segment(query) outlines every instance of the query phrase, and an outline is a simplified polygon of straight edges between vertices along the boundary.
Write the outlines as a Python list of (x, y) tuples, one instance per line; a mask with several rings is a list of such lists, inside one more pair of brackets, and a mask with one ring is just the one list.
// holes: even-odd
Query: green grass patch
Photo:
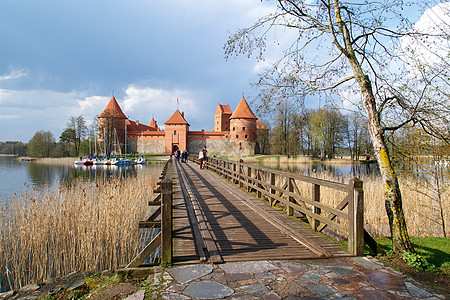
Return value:
[[(411, 237), (410, 239), (417, 253), (424, 257), (429, 263), (434, 265), (437, 267), (449, 268), (450, 264), (450, 239), (442, 237)], [(375, 239), (385, 251), (392, 251), (392, 240), (389, 238), (376, 238)], [(367, 249), (367, 254), (370, 254), (368, 247)]]

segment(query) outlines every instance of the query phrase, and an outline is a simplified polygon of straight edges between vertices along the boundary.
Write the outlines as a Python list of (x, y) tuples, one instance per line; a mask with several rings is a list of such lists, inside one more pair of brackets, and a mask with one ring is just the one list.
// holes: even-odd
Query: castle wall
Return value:
[(163, 140), (149, 140), (151, 141), (146, 140), (145, 139), (143, 143), (140, 139), (139, 141), (134, 140), (130, 140), (129, 143), (130, 148), (130, 152), (137, 153), (153, 154), (157, 154), (164, 155), (165, 149), (165, 141)]
[(233, 141), (227, 138), (220, 139), (200, 139), (190, 140), (188, 147), (188, 150), (191, 155), (198, 155), (198, 153), (205, 145), (208, 152), (208, 156), (218, 156), (216, 157), (225, 156), (240, 156), (251, 155), (255, 154), (255, 150), (256, 142), (242, 141)]
[(158, 154), (165, 155), (165, 132), (160, 131), (158, 132), (144, 132), (143, 137), (143, 142), (142, 140), (142, 136), (140, 133), (130, 134), (128, 135), (130, 151), (134, 153)]

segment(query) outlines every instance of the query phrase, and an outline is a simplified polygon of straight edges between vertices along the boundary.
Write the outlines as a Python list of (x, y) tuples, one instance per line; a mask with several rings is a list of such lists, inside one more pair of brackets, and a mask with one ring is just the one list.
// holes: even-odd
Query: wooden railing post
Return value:
[(161, 236), (161, 265), (168, 265), (172, 264), (172, 192), (173, 194), (172, 186), (173, 184), (171, 179), (165, 178), (161, 183), (162, 204), (161, 202), (162, 209), (162, 213)]
[(363, 255), (364, 251), (364, 203), (363, 186), (363, 182), (357, 178), (353, 178), (349, 183), (349, 192), (351, 196), (349, 200), (348, 207), (348, 219), (349, 224), (348, 245), (349, 252), (354, 255), (359, 256)]
[[(257, 196), (258, 198), (262, 198), (262, 193), (260, 189), (263, 187), (262, 186), (259, 182), (256, 185), (259, 189), (257, 189)], [(256, 172), (256, 179), (259, 181), (261, 181), (261, 171), (257, 169)]]
[[(271, 183), (270, 192), (271, 194), (275, 194), (276, 192), (276, 190), (271, 186), (275, 186), (275, 173), (271, 172), (270, 175), (270, 185)], [(274, 202), (275, 202), (275, 198), (271, 197), (269, 201), (271, 206), (273, 206)]]
[[(289, 177), (288, 178), (288, 191), (292, 193), (294, 192), (294, 189), (293, 180), (295, 180)], [(286, 212), (288, 216), (293, 216), (294, 212), (294, 209), (289, 205)], [(289, 203), (295, 203), (295, 201), (293, 197), (289, 195), (288, 200)]]
[(247, 169), (247, 192), (250, 193), (251, 191), (251, 178), (252, 170), (250, 166), (248, 166)]
[(242, 165), (240, 165), (244, 162), (243, 161), (241, 158), (239, 164), (238, 169), (239, 167), (238, 178), (239, 185), (242, 189), (243, 185), (243, 181), (241, 177), (242, 177), (241, 174), (242, 170), (240, 169), (242, 169)]
[[(316, 184), (312, 184), (312, 200), (316, 202), (320, 202), (320, 185)], [(314, 231), (317, 231), (318, 226), (319, 228), (320, 223), (318, 220), (313, 217), (312, 218), (312, 222), (311, 226)], [(316, 214), (320, 215), (321, 211), (321, 209), (317, 207), (313, 206), (312, 207), (312, 211), (315, 215)]]

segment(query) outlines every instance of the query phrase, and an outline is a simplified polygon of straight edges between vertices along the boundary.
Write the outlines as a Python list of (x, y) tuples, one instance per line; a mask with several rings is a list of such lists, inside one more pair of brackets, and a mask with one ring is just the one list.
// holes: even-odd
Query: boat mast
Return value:
[(126, 119), (125, 122), (125, 149), (124, 147), (125, 153), (125, 157), (126, 159), (127, 151), (127, 128)]

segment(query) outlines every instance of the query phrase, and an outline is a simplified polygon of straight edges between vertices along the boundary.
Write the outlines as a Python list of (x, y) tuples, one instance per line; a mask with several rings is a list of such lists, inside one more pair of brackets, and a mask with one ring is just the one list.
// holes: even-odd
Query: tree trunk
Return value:
[(394, 252), (403, 252), (405, 251), (414, 252), (414, 249), (410, 241), (408, 233), (402, 205), (402, 199), (397, 176), (392, 166), (383, 129), (381, 125), (378, 113), (376, 109), (376, 103), (372, 91), (370, 79), (366, 76), (357, 76), (357, 80), (361, 88), (368, 119), (368, 125), (376, 158), (379, 166), (382, 179), (384, 186), (385, 206), (388, 217), (392, 239)]
[(381, 175), (385, 190), (384, 193), (386, 211), (388, 216), (393, 245), (393, 252), (405, 252), (403, 251), (415, 252), (408, 235), (406, 223), (402, 207), (402, 199), (397, 176), (392, 166), (384, 133), (376, 106), (376, 102), (369, 77), (364, 74), (362, 67), (356, 56), (351, 39), (350, 33), (346, 25), (342, 20), (340, 12), (341, 7), (338, 0), (333, 0), (333, 7), (335, 14), (337, 23), (342, 32), (342, 36), (344, 44), (344, 48), (335, 39), (335, 44), (340, 51), (345, 55), (351, 66), (356, 80), (358, 82), (363, 98), (364, 106), (366, 110), (369, 130), (375, 155), (380, 169)]

